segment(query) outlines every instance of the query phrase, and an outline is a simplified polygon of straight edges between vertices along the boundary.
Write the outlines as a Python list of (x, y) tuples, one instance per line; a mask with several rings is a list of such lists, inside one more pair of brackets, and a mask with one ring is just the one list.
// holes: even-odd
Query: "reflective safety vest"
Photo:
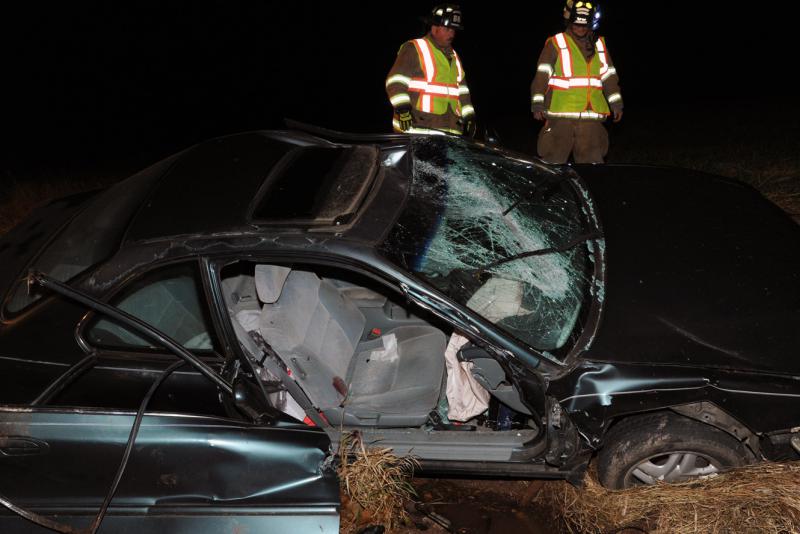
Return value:
[(548, 117), (589, 119), (602, 120), (611, 113), (603, 92), (603, 80), (607, 78), (609, 67), (607, 63), (605, 42), (602, 37), (595, 42), (596, 52), (588, 64), (579, 47), (572, 38), (564, 33), (560, 33), (552, 37), (560, 52), (548, 84), (552, 95), (549, 109), (547, 113)]
[(462, 65), (457, 54), (453, 50), (453, 59), (452, 64), (447, 58), (444, 53), (425, 38), (419, 38), (412, 41), (418, 53), (424, 78), (411, 78), (408, 87), (409, 91), (419, 92), (419, 96), (416, 107), (419, 111), (440, 115), (447, 112), (448, 106), (458, 117), (463, 116), (459, 96), (459, 85), (464, 76)]

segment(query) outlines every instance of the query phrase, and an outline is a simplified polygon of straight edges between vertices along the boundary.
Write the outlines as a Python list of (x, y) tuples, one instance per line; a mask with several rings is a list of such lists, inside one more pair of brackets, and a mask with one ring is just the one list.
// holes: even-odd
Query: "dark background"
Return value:
[[(130, 172), (204, 139), (243, 130), (282, 127), (282, 118), (288, 117), (345, 131), (390, 131), (390, 108), (384, 92), (384, 79), (402, 42), (424, 33), (420, 19), (436, 2), (276, 2), (254, 1), (184, 2), (27, 3), (2, 9), (3, 102), (2, 177), (18, 181), (55, 175), (78, 175)], [(743, 117), (754, 136), (769, 126), (771, 115), (796, 120), (799, 92), (796, 77), (796, 16), (772, 2), (750, 3), (741, 8), (719, 2), (639, 2), (611, 0), (603, 3), (602, 33), (618, 69), (626, 106), (623, 122), (612, 126), (612, 140), (636, 138), (632, 129), (666, 127), (678, 118), (690, 129), (695, 116)], [(544, 39), (561, 29), (562, 1), (499, 2), (462, 1), (466, 29), (454, 42), (467, 72), (480, 126), (496, 128), (507, 144), (528, 147), (540, 126), (529, 117), (529, 87)]]

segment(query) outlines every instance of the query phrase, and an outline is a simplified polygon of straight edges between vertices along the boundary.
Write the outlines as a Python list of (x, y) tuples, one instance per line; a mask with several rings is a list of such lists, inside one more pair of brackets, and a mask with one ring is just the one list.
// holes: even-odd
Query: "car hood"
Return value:
[(586, 358), (601, 361), (719, 367), (755, 371), (800, 374), (800, 359), (794, 356), (800, 341), (800, 227), (753, 188), (728, 179), (685, 170), (652, 167), (603, 165), (575, 167), (592, 192), (606, 235), (607, 277), (600, 328)]

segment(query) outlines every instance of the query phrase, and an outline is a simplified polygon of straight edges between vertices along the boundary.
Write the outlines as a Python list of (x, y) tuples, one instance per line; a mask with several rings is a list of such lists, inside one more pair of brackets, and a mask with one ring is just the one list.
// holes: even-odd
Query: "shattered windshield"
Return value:
[(542, 165), (512, 158), (459, 140), (427, 137), (413, 140), (413, 178), (406, 206), (381, 249), (389, 258), (446, 294), (457, 302), (470, 308), (518, 339), (537, 349), (549, 351), (564, 347), (572, 336), (580, 333), (576, 326), (590, 286), (589, 251), (591, 235), (582, 222), (580, 202), (566, 175)]

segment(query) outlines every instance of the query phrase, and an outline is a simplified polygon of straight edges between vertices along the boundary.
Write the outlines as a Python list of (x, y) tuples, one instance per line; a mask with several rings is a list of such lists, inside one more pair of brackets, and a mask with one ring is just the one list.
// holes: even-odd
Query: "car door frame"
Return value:
[[(209, 333), (213, 338), (212, 350), (207, 353), (197, 354), (197, 358), (211, 368), (222, 370), (225, 365), (233, 356), (218, 322), (214, 320), (213, 311), (205, 277), (203, 263), (196, 257), (181, 257), (146, 265), (132, 273), (121, 282), (113, 286), (98, 300), (109, 305), (130, 287), (153, 273), (165, 268), (184, 264), (193, 266), (198, 282), (196, 289), (201, 304), (208, 311)], [(96, 346), (90, 341), (87, 334), (95, 319), (104, 315), (90, 308), (75, 327), (75, 338), (79, 346), (86, 354), (95, 353), (99, 359), (106, 361), (109, 366), (125, 369), (127, 361), (140, 366), (139, 373), (153, 372), (158, 373), (168, 366), (175, 354), (166, 347), (158, 346), (151, 348)], [(175, 372), (183, 374), (200, 375), (195, 368)], [(150, 380), (145, 380), (149, 384)]]
[[(535, 456), (556, 469), (553, 478), (566, 476), (577, 480), (582, 476), (587, 459), (579, 445), (577, 432), (555, 398), (546, 396), (545, 376), (528, 362), (519, 361), (518, 355), (523, 352), (513, 341), (504, 336), (492, 325), (469, 310), (449, 300), (376, 256), (353, 250), (351, 255), (343, 256), (332, 253), (321, 254), (317, 251), (288, 251), (284, 250), (214, 254), (203, 258), (206, 268), (204, 272), (215, 300), (216, 312), (225, 325), (228, 336), (234, 336), (229, 320), (222, 319), (227, 314), (221, 288), (221, 272), (224, 267), (239, 261), (286, 264), (290, 263), (338, 268), (368, 278), (401, 295), (477, 340), (501, 366), (520, 393), (521, 401), (530, 409), (543, 431), (537, 439), (547, 440), (540, 455)], [(529, 462), (534, 458), (522, 456), (519, 462)], [(433, 469), (446, 471), (444, 464)], [(514, 474), (525, 475), (523, 470)], [(509, 470), (514, 465), (505, 464)]]
[[(242, 433), (249, 434), (249, 444), (261, 444), (261, 459), (269, 462), (263, 472), (282, 473), (283, 479), (273, 486), (260, 486), (247, 495), (235, 495), (242, 486), (242, 478), (230, 474), (231, 459), (223, 463), (226, 474), (217, 474), (216, 481), (229, 482), (221, 488), (214, 484), (207, 488), (207, 498), (193, 501), (191, 492), (170, 497), (162, 495), (161, 502), (147, 502), (147, 495), (133, 496), (115, 506), (113, 501), (106, 522), (115, 524), (114, 531), (159, 532), (191, 532), (218, 531), (222, 528), (249, 528), (283, 531), (289, 528), (311, 528), (326, 532), (338, 532), (339, 488), (335, 473), (327, 466), (329, 455), (329, 441), (323, 433), (305, 426), (280, 423), (273, 426), (210, 416), (145, 412), (143, 428), (168, 428), (176, 435), (176, 428), (200, 429), (182, 441), (191, 445), (202, 438), (212, 451), (225, 449), (224, 443), (235, 443)], [(5, 447), (0, 454), (6, 458), (10, 446), (23, 451), (18, 457), (31, 457), (52, 452), (52, 447), (36, 433), (36, 428), (45, 429), (60, 425), (75, 429), (76, 418), (91, 420), (96, 416), (102, 419), (97, 435), (108, 441), (108, 432), (102, 431), (112, 419), (133, 420), (133, 414), (125, 411), (46, 406), (46, 400), (29, 406), (0, 406), (0, 430), (5, 429), (3, 438)], [(82, 524), (85, 517), (91, 515), (92, 506), (74, 506), (65, 501), (59, 505), (57, 496), (49, 496), (44, 506), (18, 495), (21, 504), (33, 505), (41, 515), (57, 514), (60, 520)], [(47, 397), (44, 393), (58, 389), (58, 382), (62, 380), (61, 388), (74, 385), (75, 379), (97, 362), (92, 354), (70, 367), (36, 399)], [(0, 508), (0, 520), (5, 532), (27, 532), (31, 525), (26, 519)], [(67, 298), (82, 298), (78, 301), (101, 313), (105, 303), (58, 282), (65, 290), (56, 292)], [(179, 473), (161, 473), (156, 485), (166, 476), (166, 484), (180, 480)], [(160, 452), (163, 461), (165, 445), (156, 440), (150, 452)], [(117, 437), (107, 442), (120, 451), (125, 442)], [(171, 466), (183, 466), (181, 455), (173, 455)], [(174, 424), (147, 424), (148, 420), (167, 419)], [(78, 463), (79, 467), (93, 465), (90, 455)], [(99, 503), (103, 494), (91, 489), (96, 495), (88, 500)], [(252, 465), (242, 465), (242, 472), (252, 474)], [(145, 325), (145, 329), (164, 337), (156, 328)], [(220, 496), (220, 490), (226, 490), (232, 494)], [(65, 435), (65, 439), (75, 441), (75, 436)], [(233, 454), (234, 459), (247, 455)]]

